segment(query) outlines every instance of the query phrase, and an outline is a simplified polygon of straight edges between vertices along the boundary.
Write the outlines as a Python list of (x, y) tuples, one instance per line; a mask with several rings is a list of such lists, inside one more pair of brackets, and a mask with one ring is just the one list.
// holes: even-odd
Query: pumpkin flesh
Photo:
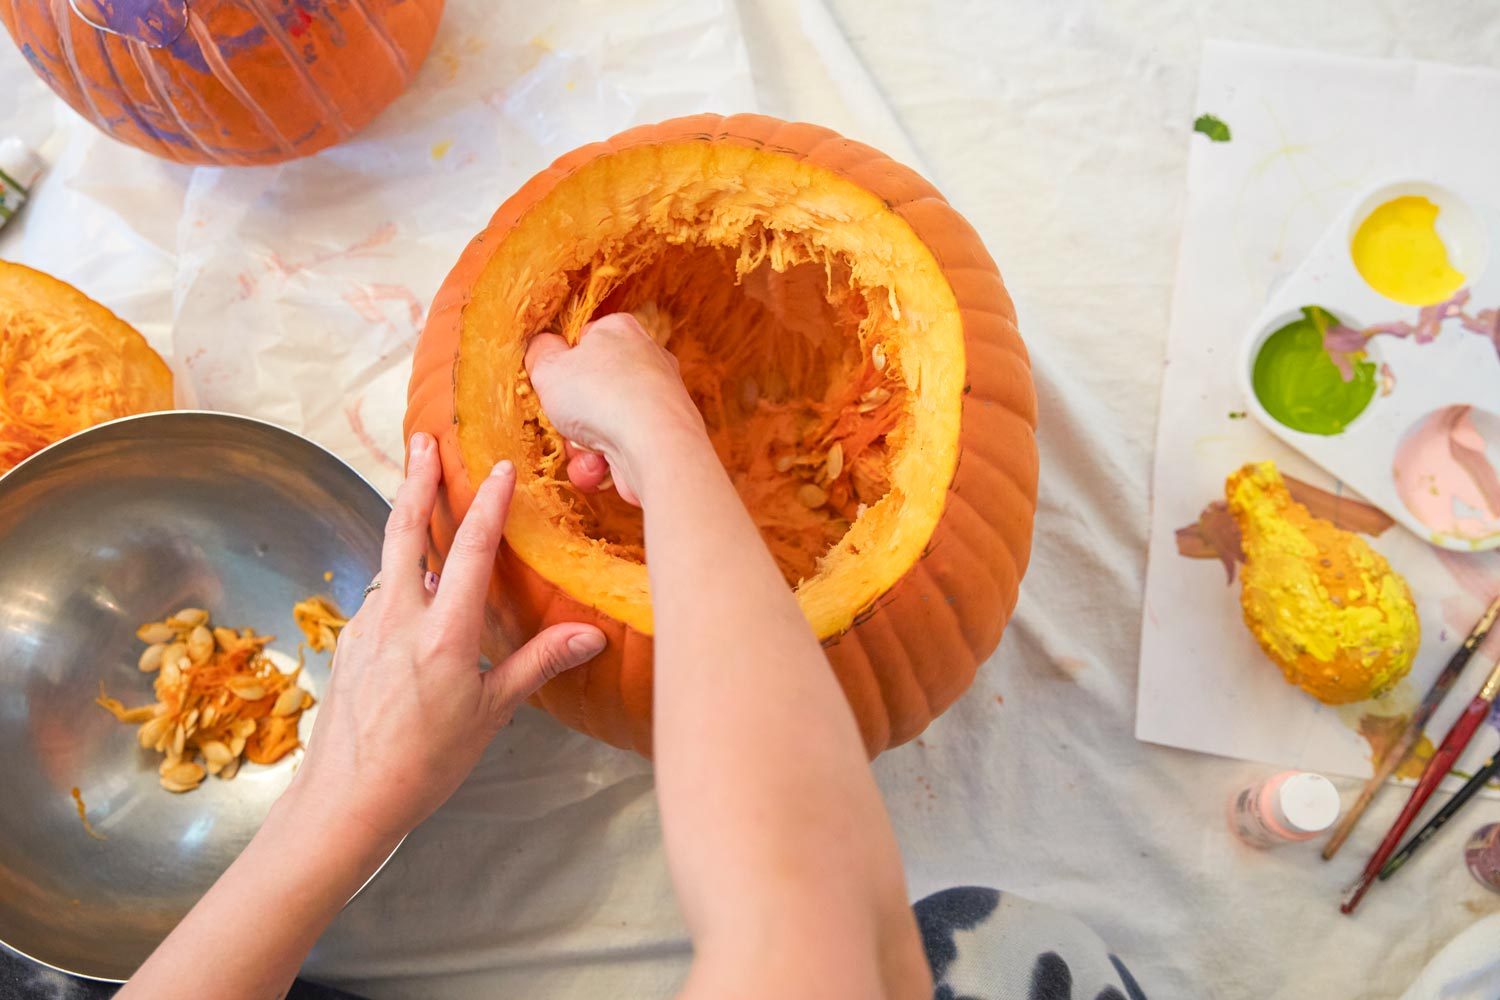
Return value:
[(173, 408), (173, 378), (166, 364), (133, 328), (68, 284), (22, 265), (0, 261), (0, 474), (52, 442), (99, 423), (136, 413)]
[(555, 331), (574, 341), (590, 317), (633, 310), (676, 356), (717, 450), (820, 639), (840, 635), (919, 560), (942, 515), (957, 459), (965, 370), (963, 330), (952, 290), (932, 253), (907, 222), (876, 195), (827, 169), (770, 150), (686, 141), (624, 149), (581, 165), (521, 217), (480, 273), (462, 316), (454, 389), (456, 435), (466, 469), (479, 476), (501, 458), (515, 459), (521, 476), (506, 534), (516, 556), (564, 593), (649, 636), (652, 623), (639, 514), (610, 493), (584, 498), (565, 481), (562, 439), (547, 423), (524, 379), (524, 344), (539, 331)]

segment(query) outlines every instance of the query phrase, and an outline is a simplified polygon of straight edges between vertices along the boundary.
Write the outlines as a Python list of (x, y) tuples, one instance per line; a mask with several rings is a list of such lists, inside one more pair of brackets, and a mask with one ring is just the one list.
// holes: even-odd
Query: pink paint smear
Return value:
[(1421, 308), (1416, 323), (1397, 321), (1376, 324), (1359, 330), (1336, 323), (1325, 331), (1323, 344), (1346, 382), (1353, 379), (1355, 356), (1363, 352), (1369, 340), (1376, 336), (1409, 337), (1419, 344), (1429, 343), (1436, 339), (1447, 319), (1458, 319), (1462, 328), (1490, 340), (1500, 358), (1500, 309), (1483, 309), (1471, 314), (1465, 310), (1472, 293), (1465, 287), (1445, 301)]
[(1403, 440), (1398, 448), (1393, 472), (1398, 494), (1411, 512), (1424, 525), (1437, 534), (1475, 542), (1500, 533), (1500, 475), (1489, 452), (1500, 447), (1500, 418), (1481, 413), (1480, 421), (1490, 427), (1493, 440), (1488, 441), (1474, 421), (1474, 410), (1467, 406), (1454, 406), (1429, 414)]

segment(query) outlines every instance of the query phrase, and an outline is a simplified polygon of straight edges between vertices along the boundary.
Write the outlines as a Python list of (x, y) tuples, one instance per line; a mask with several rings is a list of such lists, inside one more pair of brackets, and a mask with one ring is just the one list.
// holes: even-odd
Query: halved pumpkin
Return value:
[(871, 149), (818, 127), (755, 116), (697, 116), (640, 128), (566, 155), (509, 199), (467, 249), (437, 295), (416, 353), (405, 429), (437, 436), (447, 482), (431, 534), (440, 559), (488, 469), (502, 457), (516, 461), (520, 479), (491, 596), (502, 629), (512, 643), (553, 622), (581, 619), (601, 626), (611, 645), (597, 661), (548, 683), (535, 700), (565, 724), (609, 742), (650, 754), (652, 620), (639, 514), (611, 493), (583, 496), (566, 481), (562, 440), (546, 421), (524, 376), (524, 345), (537, 332), (554, 331), (574, 341), (590, 317), (631, 310), (676, 356), (718, 452), (834, 666), (871, 754), (913, 738), (963, 691), (1000, 639), (1028, 559), (1036, 490), (1035, 401), (1027, 357), (1000, 274), (972, 229), (922, 178)]
[(139, 333), (113, 313), (68, 284), (23, 265), (0, 261), (0, 474), (48, 444), (93, 425), (130, 414), (173, 408), (173, 381), (170, 370)]

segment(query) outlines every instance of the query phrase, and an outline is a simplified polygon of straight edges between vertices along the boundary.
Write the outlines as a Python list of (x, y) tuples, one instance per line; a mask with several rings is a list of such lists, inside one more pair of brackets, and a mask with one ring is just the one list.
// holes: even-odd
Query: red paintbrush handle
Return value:
[(1398, 818), (1363, 871), (1360, 879), (1341, 908), (1346, 913), (1352, 912), (1370, 883), (1397, 848), (1402, 837), (1490, 712), (1492, 700), (1483, 692), (1473, 699), (1449, 731), (1427, 766)]

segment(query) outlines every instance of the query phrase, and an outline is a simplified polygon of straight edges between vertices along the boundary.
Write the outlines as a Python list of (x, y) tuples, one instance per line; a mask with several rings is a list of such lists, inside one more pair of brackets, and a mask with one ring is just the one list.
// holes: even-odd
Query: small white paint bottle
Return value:
[(1309, 772), (1285, 771), (1243, 788), (1230, 797), (1228, 804), (1229, 829), (1246, 844), (1260, 849), (1311, 839), (1331, 827), (1338, 818), (1341, 806), (1337, 789), (1325, 776)]

